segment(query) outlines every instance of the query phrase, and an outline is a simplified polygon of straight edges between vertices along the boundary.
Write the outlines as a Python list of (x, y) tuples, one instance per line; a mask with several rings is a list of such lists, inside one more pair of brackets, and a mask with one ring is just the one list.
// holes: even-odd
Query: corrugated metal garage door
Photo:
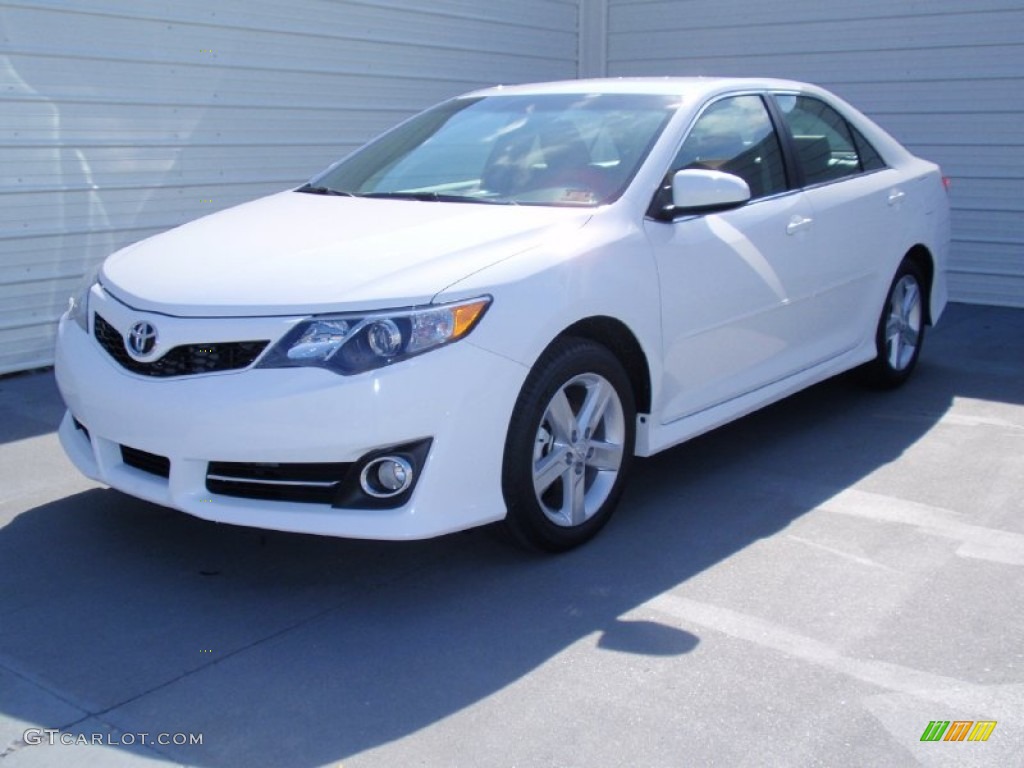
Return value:
[(673, 74), (771, 75), (818, 82), (844, 96), (878, 121), (916, 153), (939, 163), (953, 179), (954, 233), (951, 290), (957, 300), (1024, 307), (1024, 89), (1024, 4), (1019, 0), (927, 0), (861, 0), (855, 3), (830, 0), (791, 0), (785, 3), (742, 2), (724, 3), (714, 0), (609, 0), (608, 72), (612, 75)]
[(378, 131), (433, 102), (482, 85), (577, 76), (577, 0), (519, 0), (515, 3), (486, 3), (473, 0), (364, 0), (294, 0), (284, 3), (261, 0), (178, 0), (172, 3), (142, 3), (131, 0), (33, 1), (0, 5), (0, 373), (50, 364), (55, 320), (83, 271), (113, 250), (151, 234), (221, 208), (297, 184)]

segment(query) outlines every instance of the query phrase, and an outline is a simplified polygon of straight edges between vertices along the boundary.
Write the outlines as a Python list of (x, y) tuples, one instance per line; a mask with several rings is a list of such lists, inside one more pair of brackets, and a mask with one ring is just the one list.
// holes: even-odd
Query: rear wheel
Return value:
[(885, 302), (876, 332), (876, 343), (877, 357), (862, 369), (868, 384), (883, 388), (892, 388), (903, 384), (910, 376), (917, 364), (925, 334), (925, 283), (921, 271), (913, 261), (905, 259), (896, 273)]
[(507, 508), (506, 527), (519, 542), (548, 551), (564, 551), (591, 539), (608, 521), (620, 497), (632, 459), (635, 437), (635, 405), (631, 385), (618, 359), (606, 348), (590, 340), (569, 338), (557, 341), (545, 352), (528, 377), (519, 396), (506, 439), (502, 485)]

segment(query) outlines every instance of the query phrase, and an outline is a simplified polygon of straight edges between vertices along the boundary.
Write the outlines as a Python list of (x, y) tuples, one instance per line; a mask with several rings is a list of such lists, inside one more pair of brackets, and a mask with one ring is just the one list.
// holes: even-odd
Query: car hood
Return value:
[(132, 245), (110, 256), (101, 270), (101, 283), (117, 298), (137, 309), (181, 316), (288, 315), (415, 305), (429, 302), (439, 292), (471, 274), (535, 246), (567, 229), (582, 228), (592, 213), (570, 208), (388, 200), (315, 195), (288, 191), (216, 213)]

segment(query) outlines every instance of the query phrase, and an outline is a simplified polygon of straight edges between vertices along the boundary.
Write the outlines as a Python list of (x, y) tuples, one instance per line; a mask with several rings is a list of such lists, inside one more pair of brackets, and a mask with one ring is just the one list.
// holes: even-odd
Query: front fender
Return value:
[(453, 285), (437, 298), (445, 301), (487, 293), (495, 298), (484, 319), (466, 341), (531, 368), (551, 341), (577, 322), (594, 317), (610, 317), (623, 323), (637, 339), (651, 369), (652, 401), (657, 402), (661, 370), (661, 293), (655, 260), (643, 230), (614, 215), (614, 209), (606, 209), (603, 215), (596, 215), (583, 229), (537, 247), (477, 273)]

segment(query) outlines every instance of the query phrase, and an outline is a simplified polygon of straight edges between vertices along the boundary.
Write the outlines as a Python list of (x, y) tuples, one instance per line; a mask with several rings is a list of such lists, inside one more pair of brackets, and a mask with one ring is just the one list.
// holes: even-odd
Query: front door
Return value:
[(677, 155), (671, 172), (686, 168), (714, 169), (736, 174), (748, 182), (753, 200), (739, 208), (721, 213), (685, 217), (669, 222), (647, 219), (645, 227), (657, 261), (661, 285), (664, 375), (662, 390), (664, 424), (698, 413), (803, 370), (816, 362), (807, 340), (813, 339), (813, 288), (816, 278), (813, 215), (804, 193), (789, 188), (777, 134), (760, 95), (741, 95), (721, 99), (708, 106), (695, 123)]

